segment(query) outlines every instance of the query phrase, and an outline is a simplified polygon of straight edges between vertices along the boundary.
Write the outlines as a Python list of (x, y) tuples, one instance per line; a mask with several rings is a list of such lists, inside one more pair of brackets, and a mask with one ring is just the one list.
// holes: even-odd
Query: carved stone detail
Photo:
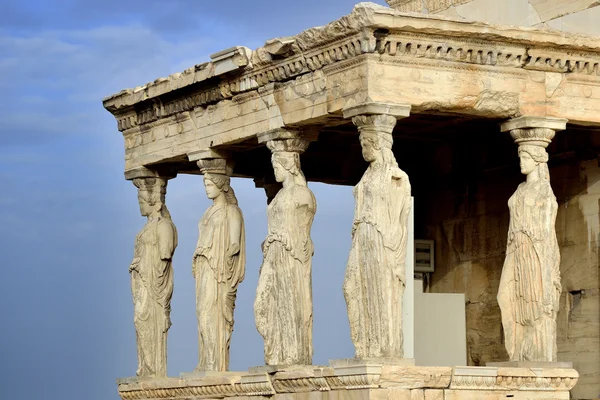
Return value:
[(553, 362), (557, 361), (557, 332), (556, 321), (561, 291), (560, 266), (560, 253), (555, 228), (558, 205), (551, 187), (548, 166), (548, 155), (545, 149), (554, 136), (556, 127), (552, 129), (547, 125), (557, 120), (543, 121), (536, 121), (532, 124), (524, 122), (527, 117), (506, 124), (514, 140), (519, 146), (519, 153), (521, 172), (527, 176), (526, 182), (521, 183), (509, 201), (510, 219), (506, 255), (497, 298), (500, 306), (505, 338), (505, 345), (511, 361), (540, 361)]
[(411, 191), (408, 177), (398, 166), (392, 151), (392, 131), (396, 123), (396, 118), (389, 115), (360, 115), (352, 118), (359, 130), (364, 159), (371, 164), (354, 190), (356, 202), (352, 236), (352, 244), (343, 288), (348, 310), (352, 340), (355, 346), (357, 358), (378, 357), (403, 357), (402, 314), (402, 300), (405, 284), (405, 266)]
[[(402, 29), (390, 29), (379, 22), (377, 18), (389, 15), (391, 10), (373, 5), (360, 5), (351, 14), (322, 27), (309, 29), (294, 37), (270, 40), (265, 46), (254, 51), (244, 50), (243, 57), (247, 65), (239, 76), (229, 76), (215, 86), (201, 85), (196, 89), (172, 100), (163, 99), (161, 95), (170, 91), (174, 87), (179, 88), (207, 81), (220, 71), (218, 63), (204, 63), (177, 74), (153, 82), (138, 88), (126, 90), (105, 99), (105, 106), (117, 116), (119, 130), (123, 131), (161, 119), (210, 105), (265, 86), (271, 83), (287, 81), (337, 64), (341, 62), (358, 58), (365, 54), (376, 53), (389, 56), (384, 62), (393, 62), (397, 59), (404, 63), (422, 63), (424, 59), (433, 61), (438, 65), (454, 69), (458, 64), (470, 68), (468, 64), (505, 67), (497, 72), (505, 71), (509, 68), (565, 73), (580, 75), (600, 76), (600, 52), (591, 51), (595, 46), (573, 46), (569, 49), (553, 48), (548, 45), (554, 39), (548, 38), (542, 41), (508, 38), (504, 40), (500, 31), (498, 38), (473, 39), (472, 35), (459, 37), (453, 32), (446, 34), (428, 27), (418, 34)], [(448, 3), (459, 4), (464, 0), (388, 0), (392, 6), (403, 11), (439, 10), (447, 7)], [(390, 31), (385, 34), (376, 33), (380, 27)], [(135, 110), (128, 106), (134, 103), (139, 103)], [(454, 30), (463, 29), (453, 25)]]
[(177, 243), (177, 232), (165, 203), (167, 179), (160, 177), (138, 177), (133, 179), (133, 183), (138, 189), (138, 199), (142, 216), (146, 216), (149, 220), (135, 238), (134, 257), (129, 268), (131, 278), (138, 359), (137, 377), (166, 377), (167, 367), (167, 334), (171, 325), (170, 314), (171, 308), (170, 304), (173, 291), (173, 271), (171, 262)]
[(394, 8), (402, 12), (423, 12), (423, 5), (422, 0), (386, 0), (390, 7)]
[(230, 184), (230, 178), (233, 169), (226, 159), (215, 159), (204, 159), (197, 162), (204, 176), (204, 183), (207, 196), (213, 201), (213, 205), (207, 209), (199, 224), (199, 237), (193, 260), (193, 275), (196, 280), (196, 310), (198, 321), (199, 343), (198, 341), (199, 359), (196, 371), (228, 371), (231, 335), (233, 331), (235, 303), (238, 285), (243, 281), (245, 273), (245, 233), (243, 216), (233, 189)]
[(268, 140), (267, 145), (272, 152), (272, 162), (276, 180), (282, 183), (282, 187), (267, 208), (268, 226), (268, 235), (262, 246), (264, 259), (261, 268), (254, 306), (257, 329), (265, 341), (265, 361), (267, 365), (311, 364), (313, 351), (312, 342), (312, 298), (311, 275), (313, 248), (310, 232), (316, 209), (316, 201), (313, 194), (308, 187), (300, 166), (300, 154), (308, 147), (309, 141), (299, 138)]
[(123, 400), (141, 400), (162, 399), (177, 400), (229, 398), (238, 399), (242, 396), (261, 398), (277, 395), (292, 396), (297, 392), (314, 399), (329, 397), (325, 392), (336, 390), (340, 398), (351, 397), (352, 391), (364, 389), (382, 390), (381, 394), (393, 393), (399, 390), (412, 390), (419, 391), (430, 388), (443, 391), (450, 390), (469, 398), (481, 398), (484, 390), (494, 397), (504, 397), (507, 392), (515, 392), (516, 397), (534, 397), (536, 392), (547, 392), (547, 398), (562, 398), (577, 384), (578, 372), (572, 369), (500, 368), (472, 367), (414, 367), (362, 365), (354, 368), (311, 367), (290, 369), (274, 373), (246, 374), (223, 377), (208, 377), (189, 379), (174, 379), (144, 380), (119, 384), (119, 394)]

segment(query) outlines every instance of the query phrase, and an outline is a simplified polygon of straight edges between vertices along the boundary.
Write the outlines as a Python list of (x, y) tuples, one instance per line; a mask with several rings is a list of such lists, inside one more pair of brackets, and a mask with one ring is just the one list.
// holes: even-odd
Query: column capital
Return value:
[(506, 121), (501, 124), (501, 131), (504, 132), (510, 131), (516, 129), (547, 128), (556, 131), (561, 131), (566, 129), (567, 119), (551, 117), (523, 116)]
[(309, 143), (318, 139), (319, 130), (315, 127), (299, 128), (293, 128), (281, 127), (283, 128), (278, 128), (261, 133), (257, 135), (258, 142), (261, 144), (276, 140), (297, 139), (301, 139), (306, 141)]
[(210, 149), (205, 149), (187, 154), (189, 161), (195, 161), (202, 174), (215, 174), (224, 175), (231, 177), (233, 173), (234, 162), (233, 161), (230, 153), (228, 152)]
[(522, 116), (501, 124), (501, 132), (510, 132), (511, 136), (518, 145), (528, 145), (539, 146), (545, 148), (550, 144), (557, 131), (561, 131), (566, 129), (567, 119), (563, 119), (551, 117)]
[(259, 143), (265, 143), (272, 153), (283, 152), (287, 152), (304, 153), (312, 141), (317, 141), (319, 132), (317, 128), (311, 127), (309, 128), (279, 128), (259, 134), (257, 136)]
[(405, 118), (410, 116), (411, 105), (376, 102), (368, 102), (357, 105), (347, 107), (342, 110), (344, 119), (345, 117), (346, 119), (364, 115), (387, 115), (395, 117), (397, 119)]
[(143, 178), (161, 178), (167, 180), (175, 178), (177, 176), (177, 172), (169, 168), (158, 166), (154, 168), (144, 167), (138, 167), (125, 171), (125, 180), (131, 180)]

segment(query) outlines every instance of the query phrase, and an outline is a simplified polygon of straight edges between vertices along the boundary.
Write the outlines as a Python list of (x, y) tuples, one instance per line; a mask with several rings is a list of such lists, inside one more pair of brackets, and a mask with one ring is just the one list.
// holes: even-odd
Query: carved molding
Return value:
[(557, 131), (565, 130), (568, 120), (559, 118), (547, 117), (524, 116), (507, 121), (501, 125), (501, 131), (510, 133), (516, 144), (523, 145), (533, 145), (545, 148), (550, 144)]
[[(572, 369), (461, 367), (431, 367), (364, 365), (348, 367), (309, 367), (280, 371), (273, 373), (248, 374), (226, 377), (210, 377), (187, 379), (144, 380), (119, 385), (119, 394), (123, 400), (148, 400), (159, 399), (182, 400), (209, 398), (224, 398), (240, 396), (255, 397), (294, 393), (321, 392), (334, 390), (385, 389), (413, 389), (420, 390), (428, 388), (473, 391), (494, 391), (557, 392), (566, 393), (574, 387), (578, 379), (578, 372)], [(476, 394), (470, 393), (470, 397), (475, 398)]]
[(531, 70), (565, 73), (587, 76), (600, 76), (600, 54), (591, 52), (558, 50), (496, 40), (477, 40), (469, 38), (438, 34), (417, 34), (405, 32), (391, 32), (384, 35), (376, 33), (374, 28), (364, 28), (359, 34), (353, 27), (345, 38), (335, 34), (333, 39), (320, 44), (298, 54), (294, 53), (288, 58), (274, 59), (264, 64), (247, 69), (237, 78), (230, 78), (214, 87), (205, 87), (194, 92), (163, 103), (159, 95), (151, 101), (146, 101), (145, 108), (124, 110), (117, 113), (118, 129), (122, 131), (211, 104), (262, 88), (271, 83), (284, 82), (297, 77), (326, 68), (331, 73), (340, 62), (344, 64), (365, 54), (377, 54), (390, 57), (385, 63), (400, 59), (404, 63), (418, 63), (422, 60), (433, 60), (442, 68), (456, 68), (460, 66), (477, 65), (499, 67), (504, 69)]
[(397, 122), (396, 117), (389, 115), (384, 115), (359, 115), (352, 118), (353, 123), (358, 129), (361, 134), (367, 135), (370, 133), (381, 135), (389, 135), (391, 141), (391, 135)]

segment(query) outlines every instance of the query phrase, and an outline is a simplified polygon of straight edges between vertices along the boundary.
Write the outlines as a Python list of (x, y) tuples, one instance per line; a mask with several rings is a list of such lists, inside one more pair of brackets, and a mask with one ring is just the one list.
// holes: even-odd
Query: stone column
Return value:
[(510, 217), (506, 256), (497, 297), (501, 312), (505, 338), (505, 345), (511, 361), (557, 362), (557, 332), (556, 321), (561, 291), (560, 266), (560, 256), (555, 227), (558, 205), (550, 184), (547, 147), (557, 131), (566, 129), (567, 120), (544, 117), (520, 117), (504, 123), (500, 129), (504, 132), (509, 132), (518, 145), (521, 173), (526, 175), (526, 181), (520, 184), (508, 202)]
[(343, 289), (347, 305), (351, 335), (356, 351), (356, 357), (362, 359), (403, 358), (402, 301), (405, 285), (405, 268), (411, 201), (411, 189), (408, 176), (399, 168), (392, 151), (392, 132), (398, 118), (408, 117), (411, 106), (375, 103), (368, 103), (344, 109), (344, 118), (351, 118), (359, 130), (362, 153), (369, 166), (354, 191), (356, 203), (352, 233), (352, 242)]
[(272, 162), (276, 181), (283, 185), (267, 207), (268, 235), (262, 245), (263, 258), (254, 307), (257, 328), (265, 342), (265, 363), (270, 366), (296, 365), (301, 364), (308, 365), (312, 363), (313, 348), (312, 343), (312, 302), (311, 267), (313, 248), (310, 232), (316, 209), (316, 201), (312, 192), (308, 188), (300, 163), (300, 154), (306, 150), (310, 141), (296, 130), (278, 129), (259, 136), (259, 143), (266, 143), (272, 154)]
[(129, 267), (131, 277), (138, 360), (137, 377), (164, 377), (167, 373), (167, 334), (171, 325), (170, 314), (170, 304), (173, 291), (173, 271), (171, 263), (177, 243), (177, 232), (165, 203), (166, 188), (168, 179), (173, 178), (176, 174), (167, 174), (145, 168), (140, 168), (126, 172), (126, 178), (133, 181), (138, 190), (138, 198), (141, 214), (149, 219), (135, 239), (134, 257)]
[(226, 372), (229, 366), (230, 345), (234, 324), (234, 313), (237, 290), (245, 275), (245, 233), (243, 215), (230, 182), (233, 169), (233, 164), (229, 155), (207, 150), (187, 155), (191, 161), (196, 161), (204, 177), (204, 185), (207, 197), (214, 203), (207, 209), (199, 223), (199, 236), (193, 259), (192, 273), (196, 281), (196, 311), (198, 322), (198, 341), (199, 361), (195, 371), (202, 372), (211, 371)]

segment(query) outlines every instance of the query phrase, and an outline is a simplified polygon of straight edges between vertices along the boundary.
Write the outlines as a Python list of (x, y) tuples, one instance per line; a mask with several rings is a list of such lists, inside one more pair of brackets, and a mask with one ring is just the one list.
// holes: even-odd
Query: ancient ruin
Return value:
[(134, 251), (134, 258), (129, 267), (131, 275), (134, 310), (134, 320), (138, 353), (138, 364), (137, 375), (144, 377), (165, 377), (167, 372), (167, 334), (171, 325), (170, 314), (171, 309), (170, 304), (173, 291), (173, 272), (171, 262), (177, 243), (177, 232), (165, 203), (167, 179), (162, 177), (137, 177), (132, 180), (138, 190), (138, 198), (141, 214), (149, 220), (136, 237)]
[[(600, 166), (600, 40), (594, 36), (566, 31), (587, 26), (579, 22), (600, 10), (593, 1), (575, 1), (566, 6), (555, 0), (514, 0), (490, 3), (483, 0), (389, 0), (390, 7), (361, 2), (349, 14), (325, 26), (309, 29), (295, 36), (268, 40), (262, 48), (231, 47), (211, 56), (211, 61), (103, 99), (105, 108), (115, 116), (125, 144), (125, 176), (140, 189), (140, 208), (150, 220), (135, 242), (136, 257), (131, 264), (139, 361), (138, 377), (119, 380), (118, 388), (121, 399), (500, 399), (593, 399), (600, 395), (600, 286), (597, 250), (600, 239)], [(318, 204), (306, 182), (320, 182), (355, 186), (355, 213), (344, 290), (356, 359), (333, 360), (328, 366), (312, 366), (312, 223)], [(200, 359), (197, 370), (215, 373), (166, 378), (166, 343), (172, 287), (170, 263), (178, 239), (164, 202), (166, 182), (177, 174), (204, 174), (207, 196), (215, 201), (200, 223), (200, 234), (193, 262), (197, 288)], [(265, 366), (238, 373), (227, 372), (237, 284), (244, 278), (244, 223), (229, 177), (250, 178), (267, 193), (268, 235), (262, 247), (264, 257), (254, 306), (257, 329), (265, 339)], [(422, 327), (403, 324), (403, 292), (413, 293), (412, 266), (425, 261), (432, 269), (415, 270), (424, 295), (465, 294), (461, 308), (465, 364), (424, 364), (422, 354), (404, 340)], [(432, 244), (430, 260), (414, 250), (416, 238)], [(518, 11), (502, 13), (493, 11), (508, 4)], [(590, 22), (588, 34), (600, 34)], [(493, 24), (468, 19), (492, 19)]]
[(196, 311), (198, 322), (199, 344), (199, 361), (196, 371), (227, 371), (229, 366), (229, 353), (231, 337), (234, 326), (234, 310), (238, 285), (243, 281), (245, 273), (245, 237), (244, 220), (233, 189), (230, 185), (231, 167), (227, 165), (227, 159), (209, 159), (198, 161), (198, 165), (203, 174), (206, 193), (209, 199), (213, 200), (213, 204), (205, 213), (199, 224), (199, 237), (193, 260), (193, 275), (196, 280)]

